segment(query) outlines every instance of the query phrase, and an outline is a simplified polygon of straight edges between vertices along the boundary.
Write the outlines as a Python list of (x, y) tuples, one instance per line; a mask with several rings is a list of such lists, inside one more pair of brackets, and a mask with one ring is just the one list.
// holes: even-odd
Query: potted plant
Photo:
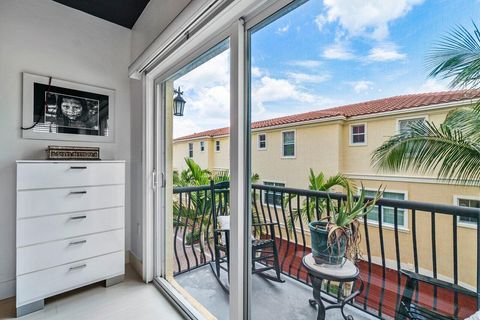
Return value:
[(343, 264), (345, 258), (355, 261), (359, 254), (360, 232), (360, 219), (374, 209), (376, 203), (381, 197), (383, 192), (379, 189), (374, 198), (366, 201), (363, 186), (358, 197), (355, 196), (353, 188), (348, 184), (346, 186), (346, 198), (341, 203), (339, 207), (334, 206), (329, 196), (328, 200), (331, 208), (335, 208), (331, 215), (319, 221), (314, 221), (309, 224), (311, 234), (312, 250), (313, 256), (317, 264), (326, 264), (335, 266), (339, 266)]

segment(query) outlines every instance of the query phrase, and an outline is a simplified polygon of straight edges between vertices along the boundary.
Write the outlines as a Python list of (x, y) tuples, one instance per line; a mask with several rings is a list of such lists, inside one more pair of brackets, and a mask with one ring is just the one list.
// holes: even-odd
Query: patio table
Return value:
[[(360, 280), (360, 287), (349, 295), (342, 298), (340, 292), (337, 296), (337, 302), (322, 298), (321, 293), (321, 289), (323, 280), (332, 281), (343, 283), (356, 281), (359, 277), (359, 270), (352, 261), (347, 260), (340, 266), (319, 265), (315, 263), (312, 253), (311, 253), (303, 257), (302, 262), (303, 266), (307, 269), (309, 275), (312, 281), (313, 293), (313, 299), (309, 299), (310, 306), (318, 306), (317, 320), (325, 320), (326, 310), (337, 308), (341, 309), (341, 312), (344, 319), (349, 320), (354, 320), (353, 316), (349, 315), (345, 315), (344, 310), (345, 305), (351, 301), (363, 291), (363, 282)], [(323, 300), (327, 301), (329, 304), (325, 307)], [(342, 286), (340, 286), (338, 291), (341, 291)]]

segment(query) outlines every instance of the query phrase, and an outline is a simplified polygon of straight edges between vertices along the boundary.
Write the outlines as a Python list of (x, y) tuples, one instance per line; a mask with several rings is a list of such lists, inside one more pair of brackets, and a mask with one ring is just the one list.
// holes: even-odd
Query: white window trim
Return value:
[[(266, 203), (266, 197), (264, 196), (262, 196), (262, 203), (260, 203), (264, 206), (267, 206), (272, 208), (277, 207), (275, 208), (280, 208), (282, 207), (275, 204), (270, 204)], [(265, 185), (265, 182), (269, 183), (280, 184), (284, 184), (284, 187), (286, 187), (286, 182), (284, 181), (266, 180), (262, 180), (262, 184)], [(260, 191), (265, 193), (265, 191), (264, 190), (260, 190)]]
[[(399, 231), (408, 232), (409, 230), (409, 223), (408, 225), (409, 218), (408, 220), (410, 210), (406, 209), (401, 209), (399, 210), (404, 210), (404, 225), (402, 226), (399, 225), (398, 228)], [(387, 192), (404, 194), (404, 200), (408, 200), (408, 191), (404, 190), (385, 189), (384, 192)], [(387, 223), (382, 221), (382, 228), (394, 230), (395, 228), (393, 224)], [(379, 222), (367, 219), (368, 226), (369, 225), (375, 226), (379, 227)], [(370, 188), (364, 188), (364, 190), (369, 191), (378, 191), (378, 189)], [(360, 189), (359, 188), (358, 193), (360, 193)], [(382, 213), (382, 219), (383, 217), (383, 211)]]
[[(205, 152), (206, 148), (205, 140), (203, 140), (199, 142), (199, 146), (200, 152), (203, 152), (201, 153)], [(203, 143), (203, 151), (202, 148), (202, 141)]]
[(400, 132), (400, 121), (407, 120), (411, 120), (419, 118), (423, 118), (425, 122), (429, 120), (428, 115), (424, 114), (421, 115), (413, 116), (398, 118), (396, 120), (396, 134), (399, 134)]
[(222, 171), (226, 172), (229, 176), (230, 174), (230, 169), (228, 168), (218, 167), (216, 167), (211, 170), (213, 171)]
[[(267, 138), (266, 133), (258, 133), (257, 136), (257, 150), (262, 151), (266, 151), (267, 149)], [(263, 148), (260, 147), (260, 136), (263, 135), (265, 136), (265, 147)]]
[[(281, 138), (280, 136), (281, 142), (281, 158), (284, 159), (295, 159), (297, 155), (297, 138), (296, 129), (290, 129), (292, 130), (287, 130), (281, 131)], [(284, 156), (284, 146), (283, 133), (285, 133), (286, 132), (294, 132), (294, 143), (293, 141), (294, 147), (294, 155), (292, 156)]]
[[(218, 153), (221, 152), (221, 145), (220, 140), (215, 140), (214, 143), (214, 152)], [(217, 148), (217, 141), (218, 143), (218, 151)]]
[[(455, 206), (459, 206), (459, 200), (462, 199), (469, 200), (473, 200), (480, 201), (480, 196), (474, 196), (454, 195), (453, 198), (453, 203)], [(460, 221), (460, 217), (457, 217), (457, 226), (470, 229), (477, 229), (477, 225), (475, 224), (464, 222)]]
[[(361, 122), (363, 123), (354, 123), (349, 125), (349, 146), (367, 146), (368, 144), (368, 134), (367, 123), (365, 122)], [(364, 142), (358, 143), (354, 143), (353, 140), (353, 126), (357, 126), (359, 125), (364, 125), (364, 135), (365, 137)]]

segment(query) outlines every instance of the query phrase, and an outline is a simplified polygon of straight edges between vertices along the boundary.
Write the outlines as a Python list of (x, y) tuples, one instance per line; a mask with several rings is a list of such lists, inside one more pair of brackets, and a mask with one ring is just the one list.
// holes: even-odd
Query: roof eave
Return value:
[(450, 102), (437, 104), (420, 106), (416, 107), (409, 108), (390, 111), (382, 112), (371, 113), (362, 115), (348, 117), (348, 120), (358, 120), (371, 118), (384, 117), (393, 115), (410, 113), (415, 112), (429, 111), (454, 107), (480, 102), (480, 98), (475, 98), (473, 99), (467, 99)]

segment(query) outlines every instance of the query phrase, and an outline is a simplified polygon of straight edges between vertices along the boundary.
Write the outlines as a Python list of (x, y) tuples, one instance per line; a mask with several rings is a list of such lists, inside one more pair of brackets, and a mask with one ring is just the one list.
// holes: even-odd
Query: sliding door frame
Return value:
[[(172, 192), (172, 178), (166, 169), (170, 169), (167, 163), (172, 151), (167, 139), (172, 139), (171, 128), (167, 120), (172, 113), (166, 100), (164, 84), (174, 73), (226, 38), (230, 38), (230, 127), (231, 217), (231, 247), (236, 249), (231, 251), (230, 296), (230, 320), (249, 320), (251, 312), (251, 265), (250, 226), (249, 215), (245, 213), (250, 211), (250, 116), (249, 89), (250, 67), (248, 42), (249, 30), (295, 0), (258, 1), (252, 0), (245, 0), (234, 3), (227, 13), (222, 13), (169, 56), (142, 75), (144, 95), (143, 112), (143, 190), (143, 273), (145, 282), (153, 282), (167, 297), (171, 299), (186, 317), (193, 319), (204, 319), (203, 315), (194, 308), (168, 281), (173, 275), (167, 264), (173, 260), (173, 251), (166, 248), (173, 241), (168, 238), (166, 214), (168, 202), (166, 192)], [(214, 33), (215, 25), (220, 25)]]

